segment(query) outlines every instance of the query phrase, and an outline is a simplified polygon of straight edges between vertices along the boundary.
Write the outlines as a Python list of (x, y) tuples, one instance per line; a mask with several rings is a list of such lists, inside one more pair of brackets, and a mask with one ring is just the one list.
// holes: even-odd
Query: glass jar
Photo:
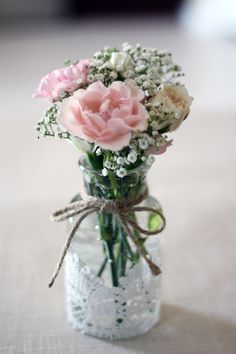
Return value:
[[(160, 287), (161, 275), (153, 276), (148, 265), (128, 236), (124, 231), (115, 214), (105, 213), (92, 213), (84, 220), (74, 236), (65, 259), (65, 276), (66, 298), (68, 318), (73, 327), (80, 330), (84, 333), (101, 338), (112, 339), (118, 339), (132, 337), (146, 332), (158, 322), (160, 314)], [(100, 198), (111, 199), (119, 199), (131, 198), (140, 193), (146, 188), (146, 180), (147, 167), (139, 167), (130, 171), (121, 179), (113, 175), (103, 176), (101, 171), (93, 169), (89, 166), (85, 158), (80, 161), (80, 166), (83, 172), (85, 189), (87, 193)], [(134, 230), (136, 236), (143, 245), (147, 254), (156, 265), (161, 267), (160, 241), (160, 235), (145, 237)], [(132, 216), (137, 223), (143, 228), (150, 230), (164, 222), (157, 214), (142, 212), (135, 212)], [(150, 207), (161, 211), (161, 206), (155, 198), (149, 196), (139, 205)], [(68, 222), (70, 228), (76, 222), (76, 217), (71, 217)], [(81, 200), (79, 194), (72, 201)]]

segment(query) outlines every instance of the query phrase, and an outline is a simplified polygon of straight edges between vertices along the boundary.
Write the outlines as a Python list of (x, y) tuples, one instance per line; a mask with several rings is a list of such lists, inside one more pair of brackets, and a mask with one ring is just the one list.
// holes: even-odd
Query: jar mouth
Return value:
[[(102, 170), (98, 170), (93, 168), (89, 163), (85, 155), (84, 155), (80, 157), (78, 162), (80, 169), (84, 172), (90, 172), (95, 175), (103, 177)], [(134, 174), (138, 174), (143, 173), (148, 171), (151, 166), (148, 166), (148, 165), (144, 163), (140, 165), (139, 166), (132, 169), (127, 170), (127, 176)]]

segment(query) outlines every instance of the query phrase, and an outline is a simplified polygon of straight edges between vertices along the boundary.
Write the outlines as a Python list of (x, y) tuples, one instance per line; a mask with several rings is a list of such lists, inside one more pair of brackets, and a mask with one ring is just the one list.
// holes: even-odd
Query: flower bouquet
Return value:
[(160, 307), (160, 285), (161, 263), (159, 233), (165, 228), (165, 219), (159, 202), (149, 195), (146, 180), (147, 172), (154, 161), (154, 155), (163, 154), (172, 143), (168, 135), (176, 130), (188, 116), (192, 99), (188, 94), (184, 85), (179, 83), (179, 78), (183, 75), (179, 66), (175, 65), (169, 52), (146, 48), (139, 45), (133, 47), (126, 43), (120, 49), (107, 47), (96, 53), (91, 59), (81, 60), (74, 62), (68, 61), (63, 68), (56, 70), (42, 78), (34, 97), (44, 97), (49, 99), (50, 104), (43, 117), (37, 125), (38, 136), (50, 136), (68, 140), (82, 153), (79, 161), (84, 177), (84, 189), (74, 197), (69, 205), (53, 214), (53, 220), (58, 221), (67, 220), (70, 230), (60, 259), (49, 286), (52, 286), (65, 259), (65, 279), (68, 317), (74, 328), (79, 329), (85, 333), (104, 338), (114, 339), (134, 336), (148, 331), (159, 319)]

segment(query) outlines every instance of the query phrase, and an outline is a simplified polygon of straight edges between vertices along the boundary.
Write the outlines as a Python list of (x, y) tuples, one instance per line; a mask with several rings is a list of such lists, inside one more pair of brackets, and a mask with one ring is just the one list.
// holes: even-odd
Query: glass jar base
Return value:
[(71, 318), (71, 314), (68, 314), (68, 318), (69, 322), (72, 326), (73, 329), (78, 330), (83, 334), (103, 339), (112, 340), (126, 339), (129, 338), (138, 336), (146, 333), (150, 330), (158, 323), (160, 319), (160, 314), (158, 310), (158, 313), (154, 315), (152, 313), (152, 318), (147, 322), (142, 323), (142, 325), (139, 325), (135, 327), (131, 327), (129, 328), (121, 326), (119, 327), (114, 330), (104, 329), (94, 329), (89, 326), (86, 326), (86, 327), (82, 324), (78, 323), (76, 320)]

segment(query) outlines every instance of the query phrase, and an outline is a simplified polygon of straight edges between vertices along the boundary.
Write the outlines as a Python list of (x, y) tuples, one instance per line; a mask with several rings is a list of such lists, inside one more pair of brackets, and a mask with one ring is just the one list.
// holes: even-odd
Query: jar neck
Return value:
[(83, 172), (84, 188), (87, 194), (100, 198), (107, 199), (123, 199), (132, 198), (143, 192), (147, 187), (146, 176), (148, 168), (143, 166), (128, 171), (126, 176), (122, 178), (117, 176), (114, 171), (109, 171), (107, 176), (102, 176), (102, 171), (93, 169), (86, 163), (86, 159), (83, 158), (79, 160), (79, 165)]

